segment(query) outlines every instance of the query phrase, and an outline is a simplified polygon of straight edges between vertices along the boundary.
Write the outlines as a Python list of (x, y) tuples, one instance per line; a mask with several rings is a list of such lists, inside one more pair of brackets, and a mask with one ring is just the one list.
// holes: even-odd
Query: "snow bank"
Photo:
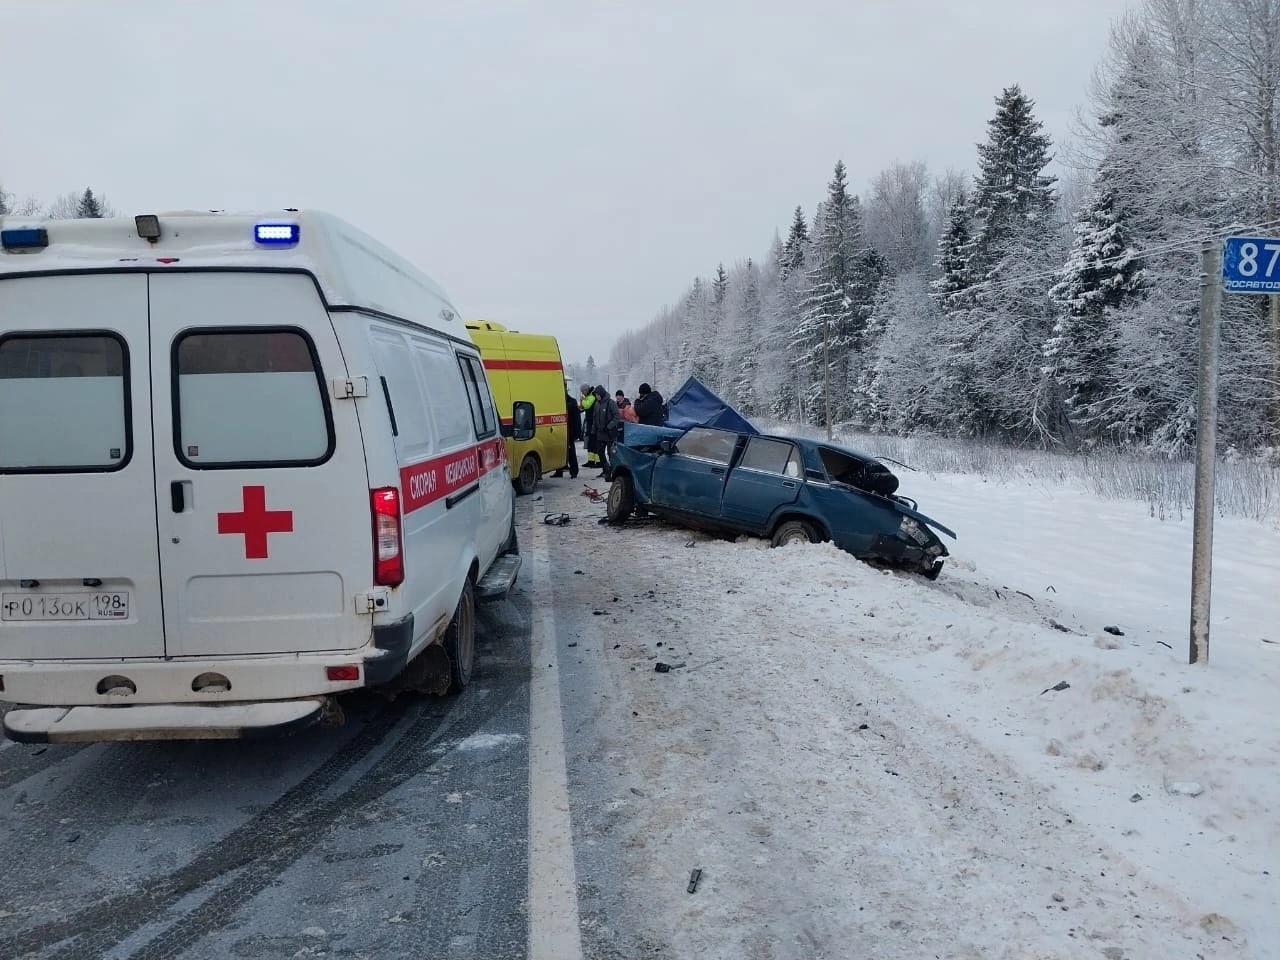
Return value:
[[(873, 569), (824, 544), (775, 550), (747, 537), (734, 544), (660, 525), (614, 529), (584, 522), (555, 530), (560, 547), (576, 556), (607, 549), (610, 568), (646, 573), (620, 579), (623, 605), (587, 646), (614, 670), (620, 696), (611, 713), (636, 765), (624, 843), (641, 864), (633, 882), (661, 907), (653, 926), (681, 957), (1280, 957), (1280, 830), (1280, 754), (1274, 703), (1280, 671), (1280, 532), (1258, 523), (1219, 521), (1210, 663), (1187, 666), (1190, 520), (1158, 522), (1143, 504), (1098, 500), (1079, 492), (912, 473), (904, 491), (961, 536), (939, 581)], [(576, 485), (538, 509), (584, 509)], [(697, 894), (684, 893), (690, 868), (705, 871)], [(1197, 797), (1175, 787), (1191, 781), (1203, 787)], [(655, 674), (657, 661), (684, 666)]]

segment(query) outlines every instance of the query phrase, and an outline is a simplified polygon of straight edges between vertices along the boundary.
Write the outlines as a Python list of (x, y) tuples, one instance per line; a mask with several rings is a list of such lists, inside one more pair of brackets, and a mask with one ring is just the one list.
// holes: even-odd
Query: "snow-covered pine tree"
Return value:
[(762, 308), (759, 270), (750, 258), (742, 270), (734, 309), (735, 321), (734, 341), (736, 349), (731, 364), (732, 380), (728, 391), (731, 403), (747, 417), (756, 416), (760, 410), (756, 392), (762, 348), (761, 338)]
[[(1118, 361), (1124, 375), (1116, 379), (1106, 421), (1098, 425), (1108, 436), (1170, 454), (1184, 454), (1193, 442), (1199, 296), (1194, 238), (1215, 234), (1232, 221), (1233, 176), (1222, 168), (1223, 125), (1203, 102), (1211, 85), (1203, 73), (1207, 43), (1206, 5), (1148, 0), (1113, 26), (1107, 55), (1093, 93), (1097, 126), (1085, 132), (1085, 143), (1106, 163), (1106, 181), (1113, 186), (1120, 219), (1142, 257), (1148, 278), (1145, 297), (1117, 306), (1113, 327), (1119, 332)], [(1236, 406), (1237, 416), (1222, 417), (1224, 441), (1242, 418), (1233, 393), (1257, 378), (1233, 365), (1240, 354), (1223, 350), (1223, 410)], [(1224, 346), (1238, 306), (1224, 301)]]
[(76, 211), (76, 216), (81, 219), (88, 218), (104, 218), (103, 204), (93, 193), (92, 188), (86, 188), (79, 198)]
[(785, 281), (796, 271), (803, 270), (806, 252), (809, 242), (809, 231), (802, 207), (798, 205), (795, 209), (792, 222), (778, 261), (781, 279)]
[(1016, 85), (1005, 88), (996, 100), (996, 112), (988, 124), (988, 140), (979, 146), (979, 168), (973, 194), (975, 231), (967, 252), (975, 283), (964, 295), (965, 309), (948, 313), (953, 355), (953, 378), (962, 389), (952, 416), (953, 427), (966, 434), (1003, 436), (1020, 440), (1051, 441), (1064, 425), (1054, 383), (1043, 371), (1043, 346), (1051, 332), (1054, 316), (1048, 296), (1052, 272), (1062, 263), (1061, 231), (1055, 220), (1054, 178), (1044, 172), (1051, 159), (1050, 143), (1034, 113), (1034, 102)]
[(727, 334), (727, 301), (729, 290), (729, 276), (721, 262), (711, 280), (709, 301), (706, 305), (704, 321), (699, 339), (699, 378), (713, 390), (719, 392), (724, 387), (733, 352), (733, 346)]
[(696, 277), (686, 294), (681, 305), (681, 333), (680, 352), (677, 364), (677, 376), (680, 381), (691, 375), (705, 381), (709, 366), (703, 349), (708, 315), (708, 286), (702, 277)]
[(770, 346), (769, 359), (765, 376), (769, 385), (767, 400), (769, 415), (781, 420), (803, 419), (802, 398), (807, 388), (807, 376), (796, 361), (795, 333), (802, 319), (806, 280), (806, 267), (812, 244), (808, 226), (801, 207), (796, 206), (786, 241), (776, 262), (777, 283), (769, 300), (769, 315), (763, 335)]
[(0, 216), (10, 213), (11, 205), (13, 199), (12, 194), (4, 190), (2, 182), (0, 184)]
[(1049, 370), (1063, 398), (1069, 420), (1080, 433), (1095, 440), (1109, 422), (1117, 396), (1115, 381), (1126, 374), (1116, 366), (1119, 346), (1117, 324), (1120, 310), (1144, 295), (1145, 274), (1135, 246), (1128, 233), (1110, 165), (1104, 160), (1094, 179), (1093, 194), (1079, 212), (1070, 256), (1049, 296), (1061, 311), (1043, 350)]
[(860, 202), (848, 190), (846, 169), (842, 161), (837, 161), (806, 257), (805, 289), (801, 315), (791, 341), (798, 364), (810, 382), (806, 395), (807, 419), (813, 423), (825, 423), (829, 409), (832, 423), (850, 415), (848, 387), (850, 356), (856, 350), (873, 303), (883, 263), (869, 253), (864, 240)]
[[(972, 355), (953, 345), (957, 338), (956, 329), (963, 329), (969, 309), (973, 303), (972, 289), (976, 280), (973, 259), (972, 203), (969, 195), (960, 187), (952, 201), (945, 227), (939, 239), (935, 270), (938, 276), (929, 284), (939, 317), (938, 334), (941, 339), (938, 362), (930, 367), (937, 379), (934, 388), (946, 401), (927, 410), (917, 406), (903, 426), (928, 426), (941, 429), (959, 430), (978, 419), (984, 402), (976, 381), (977, 375)], [(878, 361), (881, 379), (887, 375), (893, 363), (883, 357)], [(887, 396), (891, 393), (882, 386), (879, 391)]]
[(913, 271), (887, 279), (877, 303), (876, 325), (882, 330), (870, 359), (871, 373), (867, 398), (877, 426), (905, 434), (943, 422), (949, 397), (938, 389), (938, 370), (946, 356), (945, 340), (938, 334), (942, 313), (927, 278), (922, 272)]
[(939, 240), (935, 265), (938, 276), (931, 286), (940, 308), (946, 311), (956, 302), (956, 298), (973, 285), (974, 277), (970, 265), (972, 236), (971, 229), (971, 210), (968, 196), (962, 189), (953, 200), (948, 212), (946, 224)]
[(1050, 227), (1055, 205), (1054, 177), (1043, 172), (1051, 160), (1049, 137), (1042, 133), (1043, 125), (1034, 115), (1034, 102), (1015, 84), (1004, 89), (996, 101), (996, 113), (988, 123), (988, 140), (978, 145), (978, 168), (973, 196), (974, 216), (979, 227), (974, 239), (979, 268), (989, 268), (1002, 254), (1001, 246), (1010, 238), (1026, 233), (1028, 229), (1043, 230)]

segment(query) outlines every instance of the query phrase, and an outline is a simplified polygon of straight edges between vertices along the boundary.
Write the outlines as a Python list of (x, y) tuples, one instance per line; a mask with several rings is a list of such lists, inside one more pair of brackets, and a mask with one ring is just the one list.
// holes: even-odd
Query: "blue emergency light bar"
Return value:
[(47, 230), (43, 228), (13, 228), (0, 231), (0, 247), (6, 250), (33, 249), (44, 248), (48, 247), (48, 239)]
[(292, 223), (260, 223), (255, 225), (254, 230), (255, 241), (260, 245), (269, 246), (292, 246), (298, 244), (300, 237), (300, 225)]

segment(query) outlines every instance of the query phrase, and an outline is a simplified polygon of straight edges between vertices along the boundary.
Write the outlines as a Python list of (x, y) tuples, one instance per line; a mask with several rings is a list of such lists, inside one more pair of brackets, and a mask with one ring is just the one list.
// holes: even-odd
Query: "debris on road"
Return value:
[(1066, 681), (1061, 681), (1050, 688), (1047, 688), (1042, 691), (1041, 695), (1053, 691), (1057, 692), (1068, 689), (1071, 685)]
[(701, 868), (696, 868), (691, 871), (689, 883), (687, 889), (688, 893), (692, 894), (695, 893), (702, 873)]
[(670, 664), (660, 661), (655, 664), (655, 672), (664, 673), (670, 672), (671, 670), (683, 668), (686, 664), (683, 662), (675, 664)]
[(1124, 636), (1124, 633), (1118, 626), (1110, 625), (1103, 628), (1105, 632), (1117, 636)]

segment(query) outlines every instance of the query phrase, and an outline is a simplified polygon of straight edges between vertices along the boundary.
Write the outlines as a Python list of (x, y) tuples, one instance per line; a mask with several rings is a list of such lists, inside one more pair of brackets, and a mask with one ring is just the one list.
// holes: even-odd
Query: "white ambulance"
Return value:
[(334, 694), (363, 686), (447, 692), (465, 687), (473, 670), (475, 602), (506, 597), (520, 568), (501, 420), (510, 416), (520, 437), (533, 434), (532, 406), (497, 411), (478, 350), (444, 291), (405, 260), (342, 220), (322, 213), (287, 211), (275, 217), (183, 212), (118, 219), (39, 222), (0, 217), (0, 699), (18, 705), (3, 717), (6, 736), (24, 742), (229, 738), (281, 733), (334, 715)]

